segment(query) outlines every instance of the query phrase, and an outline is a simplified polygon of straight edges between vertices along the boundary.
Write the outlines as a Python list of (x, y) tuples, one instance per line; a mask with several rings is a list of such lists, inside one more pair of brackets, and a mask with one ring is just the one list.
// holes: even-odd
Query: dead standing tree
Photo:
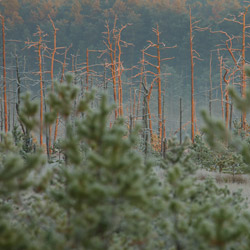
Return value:
[[(243, 1), (248, 4), (248, 5), (244, 7), (244, 11), (239, 14), (238, 18), (241, 18), (242, 16), (242, 21), (238, 21), (234, 15), (232, 19), (225, 18), (224, 20), (236, 23), (242, 26), (242, 39), (241, 58), (241, 70), (242, 82), (241, 87), (242, 97), (245, 98), (246, 98), (246, 79), (245, 66), (246, 58), (245, 60), (246, 48), (246, 37), (250, 37), (249, 36), (246, 32), (247, 31), (245, 30), (250, 28), (250, 25), (246, 25), (246, 16), (248, 12), (248, 10), (250, 6), (250, 2), (248, 1)], [(243, 130), (246, 130), (246, 112), (242, 112), (242, 126)], [(236, 64), (236, 61), (233, 57), (233, 59)], [(234, 56), (232, 55), (231, 55), (232, 57)]]
[(223, 83), (222, 85), (223, 81), (222, 71), (223, 67), (222, 69), (223, 65), (223, 56), (220, 55), (219, 49), (217, 50), (219, 63), (220, 75), (220, 83), (221, 99), (221, 110), (222, 120), (224, 120), (225, 116), (224, 117), (224, 112), (223, 97), (224, 96), (223, 93), (224, 92), (223, 89)]
[(47, 48), (46, 44), (44, 42), (43, 38), (46, 36), (39, 26), (37, 28), (38, 31), (34, 34), (34, 36), (38, 36), (39, 40), (36, 42), (28, 41), (24, 43), (28, 46), (25, 46), (29, 49), (33, 47), (36, 48), (37, 48), (39, 64), (39, 72), (36, 72), (39, 74), (40, 86), (40, 146), (43, 146), (43, 81), (42, 62), (42, 50), (46, 50)]
[(229, 69), (224, 65), (223, 66), (224, 71), (225, 69), (225, 73), (223, 77), (225, 84), (226, 82), (225, 99), (225, 120), (226, 126), (228, 129), (229, 125), (229, 111), (230, 107), (229, 94), (228, 90), (231, 79), (236, 73), (238, 70), (237, 68)]
[[(51, 73), (50, 71), (51, 77), (51, 87), (53, 92), (54, 85), (53, 87), (54, 81), (54, 62), (55, 56), (57, 49), (56, 42), (56, 38), (58, 29), (56, 28), (52, 19), (51, 18), (49, 14), (48, 16), (53, 27), (54, 35), (54, 46), (51, 57)], [(52, 127), (53, 126), (49, 125), (49, 130), (48, 147), (47, 151), (48, 149), (48, 155), (50, 156), (52, 152), (51, 141)]]
[[(148, 97), (148, 111), (150, 111), (149, 108), (149, 102), (153, 85), (153, 84), (156, 80), (158, 87), (158, 135), (161, 141), (162, 135), (162, 107), (161, 94), (162, 90), (161, 85), (161, 63), (164, 61), (170, 60), (174, 59), (174, 57), (166, 58), (161, 58), (161, 50), (166, 49), (176, 48), (178, 46), (166, 47), (164, 43), (160, 42), (160, 35), (158, 23), (156, 28), (153, 28), (153, 32), (156, 34), (157, 42), (155, 43), (151, 42), (153, 41), (148, 41), (149, 44), (143, 51), (144, 54), (143, 57), (143, 63), (156, 69), (157, 71), (156, 73), (152, 71), (147, 71), (145, 72), (151, 74), (155, 77), (154, 78), (151, 84)], [(144, 55), (146, 55), (147, 57), (155, 59), (157, 62), (156, 64), (152, 63), (148, 60), (144, 60)], [(151, 48), (156, 48), (156, 55), (146, 52)]]
[(204, 31), (208, 29), (207, 27), (203, 28), (202, 28), (196, 25), (200, 22), (200, 20), (192, 21), (193, 17), (192, 18), (191, 7), (189, 7), (189, 12), (190, 30), (190, 40), (189, 38), (190, 46), (190, 52), (191, 70), (191, 137), (193, 143), (194, 141), (195, 129), (195, 109), (194, 90), (194, 68), (195, 64), (194, 59), (201, 60), (199, 53), (194, 49), (193, 48), (193, 39), (194, 37), (193, 32), (196, 31)]
[[(97, 64), (95, 65), (90, 65), (89, 63), (90, 53), (99, 53), (98, 58), (101, 58), (102, 56), (106, 51), (107, 50), (89, 50), (87, 47), (86, 52), (86, 66), (80, 68), (79, 71), (85, 70), (84, 74), (86, 74), (86, 79), (85, 84), (86, 82), (86, 88), (85, 88), (87, 92), (89, 89), (89, 82), (90, 76), (93, 76), (90, 74), (96, 74), (94, 75), (99, 76), (96, 71), (90, 68), (93, 68), (95, 66), (101, 66)], [(105, 77), (103, 76), (104, 78), (104, 82), (106, 79), (106, 75)], [(104, 67), (105, 69), (105, 66)]]
[[(230, 104), (229, 101), (228, 88), (230, 84), (232, 77), (234, 77), (237, 72), (242, 70), (242, 68), (240, 64), (241, 57), (240, 52), (241, 54), (241, 49), (234, 48), (234, 46), (233, 41), (239, 38), (232, 35), (229, 35), (227, 32), (219, 30), (220, 31), (212, 31), (210, 28), (210, 32), (215, 34), (217, 33), (226, 36), (226, 40), (223, 41), (223, 44), (219, 44), (218, 47), (220, 47), (218, 50), (218, 55), (220, 63), (220, 75), (222, 75), (222, 69), (226, 70), (225, 71), (225, 75), (224, 73), (223, 79), (226, 85), (225, 92), (225, 117), (222, 118), (225, 119), (226, 125), (228, 128), (229, 114), (229, 108)], [(225, 65), (225, 61), (223, 64), (223, 58), (224, 57), (220, 56), (219, 51), (225, 51), (229, 52), (230, 57), (232, 58), (234, 67), (230, 69), (229, 67)], [(224, 111), (223, 104), (224, 100), (223, 99), (224, 94), (223, 96), (222, 82), (220, 82), (221, 92), (222, 98), (221, 96), (222, 116), (224, 116)], [(237, 61), (236, 55), (238, 53), (239, 58)]]
[(89, 51), (87, 47), (86, 52), (86, 89), (88, 92), (89, 84)]
[[(141, 68), (140, 73), (139, 73), (133, 77), (141, 76), (140, 77), (140, 83), (139, 92), (138, 105), (137, 109), (139, 114), (140, 98), (141, 91), (143, 94), (143, 103), (142, 118), (144, 122), (144, 128), (145, 130), (143, 134), (144, 142), (145, 149), (144, 150), (145, 155), (147, 155), (148, 147), (148, 128), (149, 128), (150, 135), (151, 141), (152, 144), (153, 136), (153, 132), (151, 116), (150, 108), (149, 103), (152, 90), (153, 87), (154, 79), (151, 83), (150, 90), (148, 89), (147, 82), (147, 73), (145, 70), (145, 52), (146, 51), (142, 50), (142, 58), (140, 62), (141, 66)], [(143, 91), (142, 89), (143, 86)]]
[(2, 24), (2, 40), (3, 46), (2, 44), (3, 58), (3, 80), (4, 104), (4, 115), (5, 133), (9, 132), (8, 131), (8, 115), (7, 98), (6, 73), (6, 59), (5, 42), (5, 20), (3, 16), (1, 14), (0, 16)]
[[(56, 28), (54, 23), (49, 14), (48, 16), (49, 18), (53, 28), (53, 47), (50, 58), (51, 58), (51, 67), (50, 71), (51, 79), (51, 88), (53, 92), (54, 86), (54, 70), (55, 56), (58, 50), (60, 49), (64, 49), (64, 47), (57, 47), (57, 33), (58, 29)], [(52, 152), (51, 138), (52, 136), (52, 127), (53, 126), (49, 125), (48, 148), (48, 155), (50, 156)], [(56, 125), (54, 126), (57, 126), (57, 122)], [(55, 141), (54, 142), (55, 144)]]
[[(118, 116), (123, 116), (123, 104), (122, 83), (122, 74), (124, 70), (123, 65), (121, 60), (121, 56), (122, 52), (121, 47), (127, 47), (132, 44), (126, 42), (121, 39), (121, 35), (123, 30), (127, 28), (128, 24), (122, 26), (118, 30), (117, 25), (117, 17), (115, 17), (113, 28), (111, 31), (108, 22), (106, 22), (106, 32), (103, 33), (107, 36), (105, 36), (105, 40), (103, 41), (106, 47), (106, 54), (107, 52), (110, 58), (110, 66), (112, 79), (113, 83), (113, 87), (114, 101), (117, 106), (117, 101), (118, 103), (118, 111), (117, 113), (117, 109), (115, 109), (115, 118), (116, 120)], [(117, 94), (117, 83), (118, 85), (118, 97)]]
[[(66, 49), (65, 50), (64, 57), (64, 61), (62, 65), (62, 71), (60, 81), (61, 84), (63, 81), (65, 69), (67, 64), (66, 63), (67, 58), (67, 54), (72, 45), (69, 45), (71, 46)], [(57, 112), (56, 125), (55, 123), (54, 139), (54, 145), (57, 139), (58, 130), (59, 120), (59, 115)]]
[[(137, 111), (139, 113), (140, 106), (140, 102), (141, 92), (143, 93), (143, 111), (142, 116), (144, 121), (146, 132), (146, 138), (148, 138), (147, 133), (147, 129), (149, 128), (151, 140), (152, 143), (153, 133), (152, 123), (150, 108), (149, 104), (153, 86), (154, 83), (156, 78), (156, 74), (150, 71), (146, 71), (145, 68), (145, 49), (143, 49), (142, 52), (142, 58), (140, 62), (139, 62), (141, 65), (140, 72), (131, 78), (135, 78), (139, 76), (140, 76), (139, 96), (138, 98)], [(152, 82), (151, 81), (150, 89), (148, 89), (147, 82), (147, 73), (153, 74), (155, 76)], [(142, 92), (142, 88), (143, 86), (143, 90)]]

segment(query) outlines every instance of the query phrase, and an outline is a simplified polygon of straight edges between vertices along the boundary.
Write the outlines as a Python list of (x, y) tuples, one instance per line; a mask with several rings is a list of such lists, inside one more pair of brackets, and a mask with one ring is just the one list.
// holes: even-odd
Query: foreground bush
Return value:
[[(190, 155), (185, 152), (186, 144), (178, 145), (173, 141), (169, 141), (166, 159), (156, 166), (154, 162), (145, 162), (136, 149), (137, 129), (129, 135), (122, 120), (117, 120), (111, 129), (107, 124), (111, 110), (104, 95), (100, 95), (98, 109), (90, 109), (90, 103), (94, 98), (93, 94), (88, 94), (76, 104), (77, 89), (72, 83), (72, 77), (68, 76), (65, 83), (55, 86), (55, 92), (49, 95), (48, 104), (52, 112), (46, 115), (47, 124), (54, 122), (58, 113), (63, 117), (65, 126), (65, 138), (60, 138), (60, 149), (64, 156), (65, 160), (44, 165), (44, 156), (39, 150), (35, 153), (18, 156), (19, 149), (8, 134), (1, 145), (0, 192), (1, 197), (0, 222), (0, 249), (99, 249), (230, 249), (249, 249), (250, 215), (240, 194), (231, 194), (226, 188), (220, 189), (210, 180), (202, 182), (195, 179), (194, 174), (197, 168), (191, 159)], [(30, 113), (26, 106), (23, 106), (23, 123), (31, 130), (36, 128), (36, 112)], [(27, 94), (25, 104), (34, 108), (36, 104), (30, 102)]]

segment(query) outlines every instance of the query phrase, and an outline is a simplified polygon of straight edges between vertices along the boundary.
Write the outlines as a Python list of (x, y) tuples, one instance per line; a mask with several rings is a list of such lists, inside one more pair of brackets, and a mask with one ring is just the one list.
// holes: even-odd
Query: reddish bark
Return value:
[(193, 41), (192, 43), (193, 37), (193, 28), (192, 21), (191, 8), (189, 9), (190, 21), (190, 50), (191, 68), (191, 138), (193, 143), (194, 141), (194, 117), (195, 111), (194, 94), (194, 64), (193, 47)]
[(161, 139), (162, 135), (162, 113), (161, 96), (161, 65), (160, 48), (160, 38), (159, 27), (157, 23), (156, 36), (157, 34), (157, 47), (156, 45), (157, 51), (157, 71), (158, 75), (157, 79), (158, 85), (158, 124), (159, 136)]
[[(52, 19), (51, 18), (49, 14), (48, 16), (53, 27), (54, 33), (54, 41), (53, 43), (54, 45), (51, 58), (51, 72), (50, 70), (51, 78), (51, 86), (53, 92), (54, 86), (54, 64), (55, 56), (57, 48), (56, 42), (57, 30)], [(49, 155), (51, 155), (52, 151), (51, 139), (52, 135), (52, 125), (49, 125), (49, 141), (48, 143)]]

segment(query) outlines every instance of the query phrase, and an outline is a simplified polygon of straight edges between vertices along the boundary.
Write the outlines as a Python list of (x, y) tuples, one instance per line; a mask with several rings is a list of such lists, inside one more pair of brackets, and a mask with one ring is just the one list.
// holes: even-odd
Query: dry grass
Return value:
[(214, 178), (214, 179), (219, 187), (223, 187), (227, 186), (231, 193), (238, 192), (236, 191), (242, 190), (242, 196), (247, 199), (247, 202), (250, 208), (250, 175), (243, 174), (235, 175), (235, 176), (228, 174), (219, 173), (213, 172), (209, 172), (205, 170), (198, 170), (196, 175), (198, 180), (204, 180), (207, 178)]
[(210, 172), (203, 170), (199, 170), (197, 173), (197, 179), (200, 180), (205, 180), (206, 178), (211, 177), (215, 179), (216, 183), (221, 184), (225, 183), (230, 184), (234, 183), (239, 184), (247, 184), (250, 180), (249, 176), (241, 174), (236, 174), (234, 175), (230, 174), (218, 173), (214, 172)]

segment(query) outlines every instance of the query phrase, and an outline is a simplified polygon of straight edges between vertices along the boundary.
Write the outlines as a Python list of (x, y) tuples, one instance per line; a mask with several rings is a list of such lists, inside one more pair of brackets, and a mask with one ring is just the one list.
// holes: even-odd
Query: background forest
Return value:
[[(39, 74), (34, 74), (39, 71), (38, 55), (34, 46), (29, 49), (30, 41), (39, 41), (34, 35), (37, 31), (38, 24), (44, 33), (43, 64), (43, 79), (45, 87), (50, 85), (51, 78), (50, 73), (54, 30), (48, 15), (51, 17), (57, 30), (56, 45), (58, 49), (55, 55), (54, 71), (55, 78), (60, 78), (61, 74), (65, 48), (69, 48), (66, 60), (66, 70), (77, 73), (77, 81), (86, 82), (86, 49), (96, 51), (89, 53), (88, 63), (92, 72), (88, 73), (88, 83), (95, 82), (95, 86), (102, 84), (105, 70), (108, 88), (112, 90), (112, 82), (109, 67), (102, 64), (111, 62), (108, 53), (101, 56), (101, 51), (106, 49), (105, 43), (106, 22), (111, 28), (117, 15), (117, 28), (129, 24), (122, 32), (122, 40), (127, 42), (126, 46), (122, 48), (121, 59), (123, 70), (122, 77), (125, 112), (130, 109), (129, 102), (136, 94), (136, 102), (139, 98), (140, 80), (138, 74), (142, 57), (142, 49), (147, 48), (149, 41), (156, 42), (156, 36), (152, 29), (159, 25), (160, 41), (165, 47), (176, 47), (172, 49), (161, 50), (161, 58), (174, 58), (171, 60), (163, 61), (161, 65), (162, 85), (164, 89), (162, 93), (165, 104), (166, 133), (169, 137), (175, 134), (178, 126), (176, 121), (179, 116), (179, 98), (183, 97), (183, 124), (190, 123), (191, 89), (190, 84), (191, 78), (190, 61), (189, 20), (189, 5), (192, 9), (192, 15), (195, 20), (199, 20), (199, 27), (205, 27), (210, 28), (202, 32), (194, 31), (193, 46), (201, 59), (195, 62), (194, 82), (195, 86), (195, 104), (197, 108), (197, 123), (201, 122), (199, 112), (200, 108), (209, 108), (209, 90), (210, 82), (213, 82), (212, 97), (213, 114), (221, 117), (220, 104), (221, 88), (219, 87), (220, 79), (220, 56), (223, 56), (224, 67), (232, 68), (234, 63), (228, 52), (224, 50), (226, 37), (222, 34), (211, 33), (209, 29), (224, 31), (235, 38), (234, 49), (240, 49), (242, 45), (240, 39), (242, 28), (240, 24), (224, 21), (224, 18), (232, 18), (243, 19), (239, 15), (247, 5), (244, 1), (232, 0), (204, 0), (200, 1), (190, 0), (159, 0), (149, 1), (143, 0), (129, 1), (95, 0), (91, 1), (87, 0), (66, 1), (60, 0), (37, 1), (33, 0), (2, 0), (0, 4), (0, 11), (5, 18), (6, 30), (6, 53), (7, 75), (9, 82), (8, 86), (16, 81), (15, 72), (16, 54), (19, 60), (19, 76), (22, 80), (22, 92), (26, 89), (38, 90)], [(154, 85), (150, 105), (156, 120), (157, 85)], [(212, 52), (211, 78), (209, 81), (209, 60)], [(233, 111), (233, 119), (240, 119), (240, 115)], [(217, 50), (220, 43), (224, 46), (219, 55)], [(236, 52), (235, 59), (240, 60), (240, 53)], [(239, 80), (235, 74), (233, 81), (237, 84)], [(152, 82), (153, 76), (149, 74), (148, 81)], [(153, 71), (149, 64), (146, 70)], [(247, 12), (246, 19), (246, 25), (249, 19)], [(223, 80), (223, 92), (226, 84)], [(188, 133), (190, 126), (185, 126)], [(154, 63), (154, 58), (152, 58), (151, 63)], [(38, 84), (33, 84), (36, 79)]]

